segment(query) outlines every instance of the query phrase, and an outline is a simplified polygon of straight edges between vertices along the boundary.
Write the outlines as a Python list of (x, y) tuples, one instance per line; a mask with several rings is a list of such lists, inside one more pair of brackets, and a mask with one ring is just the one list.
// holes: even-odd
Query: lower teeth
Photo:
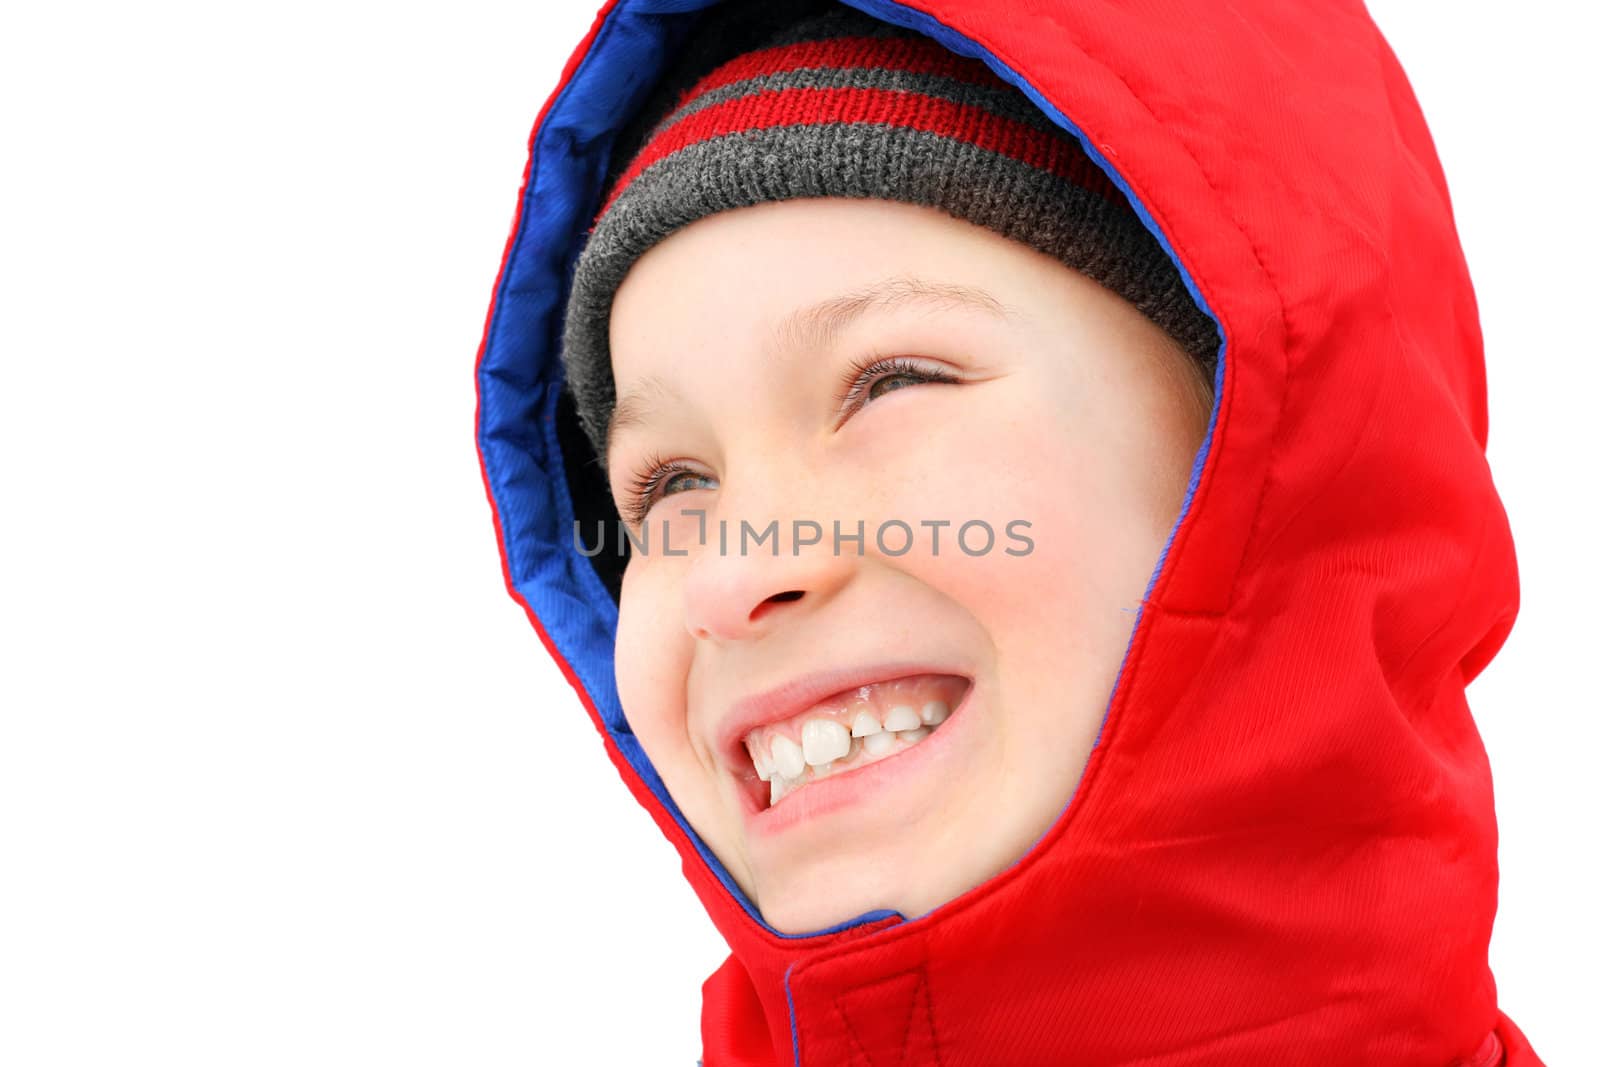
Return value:
[(914, 729), (899, 732), (881, 731), (863, 738), (853, 738), (850, 750), (845, 756), (821, 766), (809, 766), (797, 778), (790, 778), (774, 773), (771, 780), (769, 807), (777, 804), (779, 800), (814, 781), (863, 766), (891, 754), (905, 749), (929, 736), (938, 727), (925, 725)]

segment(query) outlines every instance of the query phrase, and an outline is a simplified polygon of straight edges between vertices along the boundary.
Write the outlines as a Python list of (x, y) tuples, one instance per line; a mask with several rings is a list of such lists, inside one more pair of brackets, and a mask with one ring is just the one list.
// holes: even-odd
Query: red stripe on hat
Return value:
[(683, 148), (722, 136), (772, 128), (851, 123), (882, 124), (955, 138), (1044, 170), (1130, 210), (1124, 196), (1073, 140), (1047, 133), (977, 107), (920, 94), (852, 88), (840, 89), (791, 88), (776, 92), (763, 92), (728, 100), (693, 113), (661, 133), (635, 157), (596, 216), (596, 223), (643, 170)]

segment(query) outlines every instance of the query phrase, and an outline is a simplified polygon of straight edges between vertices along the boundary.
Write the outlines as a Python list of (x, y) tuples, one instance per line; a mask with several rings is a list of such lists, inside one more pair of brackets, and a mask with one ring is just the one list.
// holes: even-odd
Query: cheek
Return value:
[(625, 575), (621, 594), (614, 662), (619, 698), (630, 725), (650, 758), (666, 775), (668, 766), (681, 757), (688, 745), (685, 698), (690, 639), (679, 614), (671, 612), (671, 591), (664, 574), (649, 574), (649, 569), (630, 565)]
[[(1137, 608), (1177, 509), (1171, 478), (1140, 425), (1115, 427), (1121, 421), (1107, 414), (1051, 409), (1048, 390), (1006, 385), (952, 411), (935, 432), (921, 434), (912, 453), (872, 458), (894, 476), (882, 479), (885, 514), (910, 522), (917, 530), (917, 549), (895, 562), (962, 605), (1001, 641), (1087, 646), (1099, 653), (1111, 649), (1119, 659)], [(982, 520), (995, 532), (992, 547), (981, 552), (989, 537), (981, 527), (971, 527), (964, 552), (956, 532), (968, 520)], [(939, 533), (938, 555), (932, 554), (930, 532), (917, 524), (926, 517), (951, 520)]]

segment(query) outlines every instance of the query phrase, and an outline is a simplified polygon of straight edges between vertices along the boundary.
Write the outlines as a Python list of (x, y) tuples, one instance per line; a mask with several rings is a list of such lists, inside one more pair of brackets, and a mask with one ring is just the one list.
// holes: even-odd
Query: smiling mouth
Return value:
[(961, 702), (972, 682), (958, 675), (920, 674), (856, 687), (828, 698), (790, 719), (758, 727), (745, 735), (743, 743), (759, 782), (771, 784), (763, 806), (770, 808), (817, 781), (842, 775), (892, 757), (920, 743), (938, 729)]

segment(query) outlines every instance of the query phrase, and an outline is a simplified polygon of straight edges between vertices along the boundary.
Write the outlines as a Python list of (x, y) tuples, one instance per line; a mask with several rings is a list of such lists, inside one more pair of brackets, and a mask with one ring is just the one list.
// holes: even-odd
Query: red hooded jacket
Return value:
[(1150, 583), (1097, 742), (1072, 800), (1050, 830), (1010, 869), (921, 918), (878, 911), (826, 931), (792, 937), (770, 929), (675, 807), (621, 714), (612, 671), (616, 583), (573, 545), (572, 522), (607, 507), (560, 383), (559, 341), (570, 270), (599, 205), (612, 145), (709, 0), (611, 0), (578, 45), (532, 130), (528, 168), (478, 354), (476, 436), (508, 585), (590, 714), (624, 782), (681, 854), (684, 871), (732, 953), (704, 985), (703, 1061), (708, 1067), (1071, 1064), (1076, 1067), (1541, 1066), (1527, 1039), (1500, 1009), (1486, 955), (1498, 897), (1497, 838), (1489, 764), (1463, 692), (1505, 641), (1519, 605), (1513, 540), (1484, 455), (1488, 430), (1481, 328), (1443, 174), (1407, 78), (1359, 0), (1093, 0), (1042, 2), (848, 0), (871, 16), (910, 27), (988, 65), (1081, 141), (1161, 242), (1223, 339), (1215, 407), (1179, 519)]

